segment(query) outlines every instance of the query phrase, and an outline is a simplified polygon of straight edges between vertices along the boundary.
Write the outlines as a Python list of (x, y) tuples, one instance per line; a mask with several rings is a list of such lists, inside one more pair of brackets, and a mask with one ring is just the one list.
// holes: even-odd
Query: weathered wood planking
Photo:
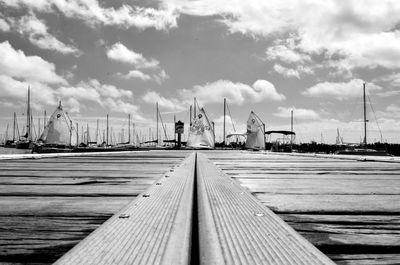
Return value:
[(212, 159), (217, 166), (244, 186), (268, 207), (277, 213), (301, 234), (339, 264), (400, 264), (400, 163), (394, 163), (363, 161), (354, 157), (350, 159), (336, 159), (329, 156), (324, 158), (312, 156), (298, 156), (273, 153), (253, 152), (215, 152), (204, 152)]
[(66, 254), (55, 263), (59, 265), (88, 264), (98, 265), (119, 264), (189, 264), (191, 259), (193, 204), (195, 176), (195, 166), (196, 154), (192, 153), (183, 163), (172, 172), (169, 172), (155, 184), (146, 190), (144, 194), (131, 202)]
[(208, 160), (204, 154), (198, 154), (197, 171), (199, 234), (199, 246), (200, 264), (279, 264), (283, 265), (290, 264), (334, 264), (332, 261), (302, 237), (270, 210), (264, 206), (242, 187), (218, 169)]
[(33, 263), (46, 264), (53, 262), (115, 213), (146, 189), (172, 167), (181, 161), (190, 153), (182, 151), (153, 151), (145, 152), (88, 154), (77, 157), (65, 157), (17, 160), (0, 160), (0, 262), (19, 263)]

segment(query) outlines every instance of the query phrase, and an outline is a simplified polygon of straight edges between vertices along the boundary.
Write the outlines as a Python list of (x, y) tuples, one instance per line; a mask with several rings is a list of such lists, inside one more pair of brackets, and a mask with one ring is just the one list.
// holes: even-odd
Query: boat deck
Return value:
[[(198, 162), (208, 164), (206, 174), (197, 173), (195, 180), (198, 189), (194, 190), (198, 206), (219, 200), (222, 207), (214, 209), (215, 204), (210, 204), (205, 212), (212, 213), (212, 219), (203, 214), (195, 217), (189, 214), (190, 209), (178, 210), (182, 215), (179, 220), (189, 220), (200, 225), (191, 230), (205, 231), (201, 224), (209, 224), (217, 230), (212, 233), (200, 232), (200, 236), (208, 235), (212, 239), (217, 231), (225, 241), (211, 241), (224, 251), (212, 253), (211, 257), (244, 261), (247, 257), (257, 261), (263, 251), (253, 252), (243, 248), (242, 239), (260, 238), (269, 233), (264, 230), (258, 231), (250, 225), (247, 233), (243, 228), (254, 220), (239, 216), (246, 208), (239, 210), (234, 206), (241, 203), (243, 194), (253, 194), (246, 198), (262, 207), (252, 213), (252, 218), (265, 220), (267, 216), (276, 214), (294, 229), (336, 263), (343, 264), (400, 264), (400, 162), (392, 160), (385, 162), (367, 161), (358, 157), (337, 158), (240, 151), (197, 151), (199, 157), (205, 156), (212, 162)], [(153, 151), (149, 152), (131, 152), (107, 154), (81, 154), (77, 157), (69, 154), (59, 157), (41, 156), (37, 159), (0, 160), (0, 262), (48, 264), (54, 262), (108, 219), (124, 222), (132, 217), (120, 218), (134, 201), (150, 199), (145, 196), (149, 190), (167, 187), (157, 184), (165, 175), (178, 172), (183, 166), (177, 167), (192, 151)], [(192, 249), (205, 249), (193, 244), (189, 255), (196, 256)], [(154, 207), (154, 217), (165, 210)], [(256, 249), (261, 249), (256, 240), (250, 240)], [(145, 237), (137, 246), (150, 243)], [(209, 177), (217, 176), (220, 171), (221, 179)], [(196, 212), (205, 211), (195, 206)], [(175, 229), (183, 233), (188, 229)], [(173, 224), (169, 229), (162, 231), (173, 231)], [(279, 260), (282, 255), (278, 255), (274, 261)], [(208, 184), (200, 187), (201, 181)], [(305, 246), (310, 243), (300, 240)], [(229, 190), (237, 195), (229, 195)], [(225, 253), (238, 253), (230, 256)], [(203, 242), (196, 239), (192, 242)], [(178, 244), (164, 244), (174, 246)]]

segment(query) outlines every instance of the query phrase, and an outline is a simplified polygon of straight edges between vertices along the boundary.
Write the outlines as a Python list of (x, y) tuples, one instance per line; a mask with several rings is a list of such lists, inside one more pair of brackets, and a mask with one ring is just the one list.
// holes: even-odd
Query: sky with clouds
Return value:
[(306, 142), (313, 140), (334, 143), (338, 128), (346, 142), (358, 142), (362, 136), (362, 85), (365, 81), (368, 94), (369, 141), (400, 142), (400, 0), (327, 1), (307, 0), (270, 1), (258, 0), (249, 1), (197, 0), (0, 0), (0, 129), (2, 134), (16, 111), (22, 128), (24, 117), (28, 85), (32, 88), (32, 105), (35, 119), (42, 117), (45, 109), (49, 115), (61, 100), (70, 117), (82, 125), (89, 123), (92, 133), (97, 119), (105, 126), (104, 119), (108, 113), (115, 131), (127, 126), (127, 115), (131, 114), (139, 132), (146, 135), (150, 127), (155, 128), (155, 102), (158, 102), (164, 123), (171, 129), (174, 115), (183, 122), (189, 123), (189, 107), (194, 96), (216, 124), (217, 141), (222, 136), (223, 99), (226, 98), (233, 121), (229, 120), (227, 131), (233, 131), (232, 122), (238, 131), (244, 131), (247, 118), (252, 109), (264, 121), (267, 130), (290, 129), (290, 111), (294, 112), (294, 128), (297, 134), (297, 141)]

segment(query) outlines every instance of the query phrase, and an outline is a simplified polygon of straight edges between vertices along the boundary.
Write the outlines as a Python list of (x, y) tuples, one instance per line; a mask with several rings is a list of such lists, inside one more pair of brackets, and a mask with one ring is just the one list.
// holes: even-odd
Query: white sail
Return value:
[(197, 148), (213, 149), (215, 147), (214, 138), (214, 133), (211, 125), (207, 117), (203, 108), (202, 108), (194, 119), (190, 128), (189, 133), (187, 144), (188, 147)]
[(39, 141), (44, 144), (55, 145), (59, 145), (72, 146), (77, 144), (77, 140), (76, 133), (71, 120), (67, 114), (62, 110), (61, 101), (59, 105), (51, 116), (43, 132), (40, 137)]
[(264, 133), (265, 135), (264, 129), (265, 131), (264, 126), (263, 124), (254, 112), (252, 111), (249, 116), (248, 120), (247, 121), (247, 137), (245, 147), (249, 149), (258, 150), (265, 150), (265, 140)]

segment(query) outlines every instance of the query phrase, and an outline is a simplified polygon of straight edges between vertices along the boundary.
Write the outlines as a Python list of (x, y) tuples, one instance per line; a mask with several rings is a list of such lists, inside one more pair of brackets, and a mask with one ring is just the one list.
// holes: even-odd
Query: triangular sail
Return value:
[(260, 150), (264, 150), (265, 148), (264, 126), (263, 124), (254, 112), (252, 111), (249, 116), (248, 120), (247, 121), (247, 135), (245, 147), (249, 149)]
[(189, 131), (189, 135), (187, 143), (187, 147), (198, 148), (203, 148), (212, 149), (215, 147), (214, 138), (214, 133), (211, 125), (203, 108), (202, 108), (193, 120)]
[(73, 127), (72, 122), (68, 115), (64, 112), (60, 102), (60, 104), (55, 111), (50, 117), (46, 126), (43, 132), (40, 137), (39, 141), (45, 144), (54, 145), (59, 145), (72, 146), (77, 144), (76, 134)]

